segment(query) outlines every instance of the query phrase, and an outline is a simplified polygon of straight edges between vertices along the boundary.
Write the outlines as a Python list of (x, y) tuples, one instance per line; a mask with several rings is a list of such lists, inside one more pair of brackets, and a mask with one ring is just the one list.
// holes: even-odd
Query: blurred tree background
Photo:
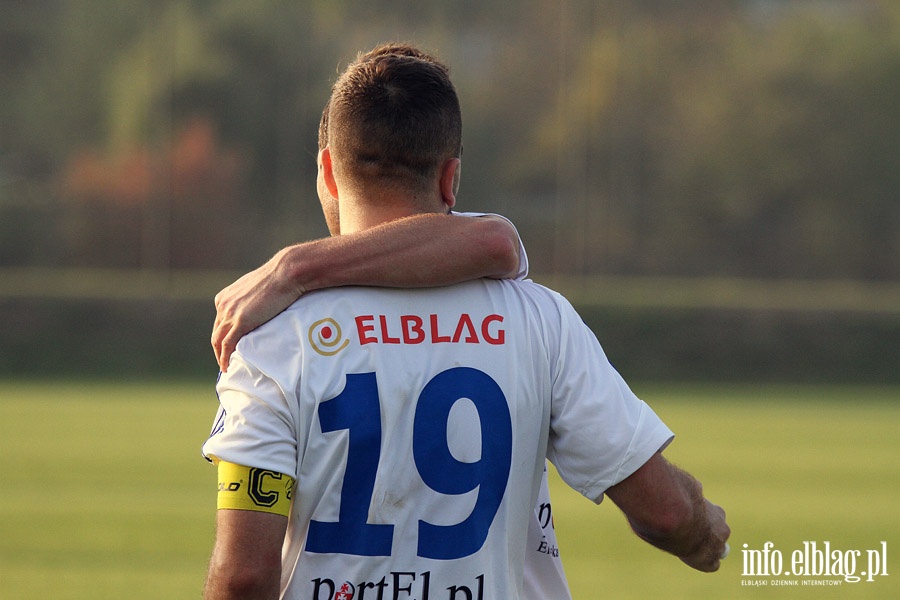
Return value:
[[(605, 0), (438, 1), (264, 0), (0, 0), (0, 374), (162, 375), (207, 373), (215, 369), (208, 343), (214, 292), (288, 243), (326, 235), (314, 188), (317, 120), (338, 71), (358, 53), (386, 40), (412, 41), (449, 63), (464, 113), (464, 174), (459, 209), (499, 212), (515, 221), (528, 249), (534, 279), (554, 283), (571, 296), (627, 377), (900, 380), (900, 4), (891, 0), (719, 0), (614, 2)], [(750, 302), (752, 294), (775, 297), (796, 282), (815, 283), (788, 305)], [(677, 302), (682, 287), (709, 302)]]

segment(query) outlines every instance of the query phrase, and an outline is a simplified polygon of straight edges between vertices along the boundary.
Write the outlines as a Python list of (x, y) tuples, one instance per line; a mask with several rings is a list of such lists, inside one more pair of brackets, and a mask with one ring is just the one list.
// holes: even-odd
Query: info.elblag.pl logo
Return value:
[(887, 553), (887, 542), (881, 540), (880, 547), (864, 550), (855, 549), (847, 550), (836, 548), (829, 542), (804, 541), (800, 547), (788, 553), (783, 552), (768, 540), (761, 549), (751, 549), (748, 544), (742, 544), (743, 577), (774, 578), (778, 579), (743, 579), (741, 585), (756, 586), (773, 586), (777, 585), (800, 586), (838, 586), (844, 583), (873, 582), (878, 578), (888, 576)]

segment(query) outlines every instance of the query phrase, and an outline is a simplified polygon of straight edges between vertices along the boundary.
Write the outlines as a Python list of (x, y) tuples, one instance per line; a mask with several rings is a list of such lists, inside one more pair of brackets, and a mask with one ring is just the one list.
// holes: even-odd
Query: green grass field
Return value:
[[(900, 389), (848, 387), (697, 387), (637, 385), (636, 389), (679, 435), (666, 455), (702, 479), (707, 495), (727, 509), (732, 529), (732, 555), (718, 574), (693, 573), (675, 559), (636, 540), (611, 502), (597, 507), (554, 480), (554, 514), (564, 562), (576, 600), (647, 598), (900, 598), (900, 575), (895, 557), (900, 547), (900, 518), (897, 513), (900, 484)], [(211, 422), (216, 403), (211, 385), (147, 383), (0, 383), (0, 599), (199, 599), (213, 535), (214, 473), (198, 452)], [(772, 585), (777, 581), (823, 578), (743, 577), (741, 546), (759, 550), (768, 540), (783, 554), (786, 569), (793, 551), (803, 548), (803, 541), (830, 542), (832, 549), (863, 551), (856, 571), (866, 570), (866, 551), (887, 542), (887, 577), (830, 587), (786, 587)], [(745, 580), (767, 581), (767, 587), (745, 587)]]

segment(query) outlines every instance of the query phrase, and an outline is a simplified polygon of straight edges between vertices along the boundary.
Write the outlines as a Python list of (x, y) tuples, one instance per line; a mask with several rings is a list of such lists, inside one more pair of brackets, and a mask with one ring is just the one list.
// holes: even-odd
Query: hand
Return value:
[(727, 540), (731, 533), (730, 528), (727, 524), (725, 512), (721, 507), (712, 503), (708, 500), (704, 500), (705, 506), (705, 518), (710, 530), (706, 539), (694, 553), (681, 559), (684, 563), (693, 568), (705, 572), (712, 572), (717, 571), (726, 555)]
[(289, 248), (280, 252), (260, 267), (248, 273), (218, 293), (215, 298), (216, 316), (211, 341), (218, 364), (223, 373), (227, 370), (231, 355), (242, 337), (280, 313), (304, 293), (303, 289), (290, 280), (289, 274), (284, 266), (286, 256)]

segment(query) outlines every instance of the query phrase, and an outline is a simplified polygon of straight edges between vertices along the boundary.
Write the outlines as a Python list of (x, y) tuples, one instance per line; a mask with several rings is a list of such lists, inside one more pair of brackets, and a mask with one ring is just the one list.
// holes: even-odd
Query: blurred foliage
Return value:
[[(366, 2), (355, 0), (0, 0), (0, 267), (107, 267), (152, 269), (249, 269), (286, 244), (327, 234), (315, 194), (316, 129), (332, 83), (343, 65), (378, 42), (413, 41), (449, 64), (463, 104), (465, 155), (459, 209), (501, 212), (518, 224), (536, 275), (706, 275), (761, 278), (900, 280), (900, 6), (894, 0), (638, 0), (522, 0), (514, 4), (489, 0)], [(897, 314), (613, 308), (579, 307), (627, 378), (897, 380)], [(216, 369), (207, 344), (212, 304), (3, 298), (0, 302), (0, 374), (207, 374)]]
[[(631, 383), (651, 381), (861, 383), (876, 385), (900, 385), (900, 372), (897, 368), (900, 320), (864, 314), (819, 313), (801, 314), (772, 311), (730, 310), (673, 310), (576, 307), (600, 340), (616, 369)], [(119, 301), (75, 300), (66, 301), (0, 300), (0, 323), (4, 323), (0, 346), (0, 375), (42, 379), (67, 378), (200, 378), (213, 382), (218, 369), (208, 341), (213, 319), (212, 301), (205, 303), (152, 300)]]
[[(243, 232), (238, 226), (240, 215), (238, 194), (246, 168), (243, 155), (236, 150), (222, 146), (210, 122), (199, 118), (182, 125), (169, 146), (155, 152), (139, 146), (100, 156), (87, 152), (70, 157), (61, 184), (70, 217), (64, 230), (69, 256), (79, 263), (101, 264), (107, 267), (128, 267), (140, 263), (161, 268), (214, 268), (222, 263), (237, 260), (240, 249), (232, 241)], [(198, 236), (197, 226), (204, 224), (203, 236)]]
[(537, 272), (891, 279), (900, 277), (900, 7), (890, 0), (823, 1), (699, 0), (688, 2), (591, 0), (499, 2), (408, 0), (391, 3), (342, 0), (121, 0), (114, 3), (71, 0), (0, 1), (0, 265), (244, 268), (255, 266), (283, 244), (325, 234), (314, 190), (315, 134), (321, 109), (340, 66), (381, 40), (415, 41), (450, 64), (464, 106), (465, 166), (460, 208), (502, 212), (517, 222)]

